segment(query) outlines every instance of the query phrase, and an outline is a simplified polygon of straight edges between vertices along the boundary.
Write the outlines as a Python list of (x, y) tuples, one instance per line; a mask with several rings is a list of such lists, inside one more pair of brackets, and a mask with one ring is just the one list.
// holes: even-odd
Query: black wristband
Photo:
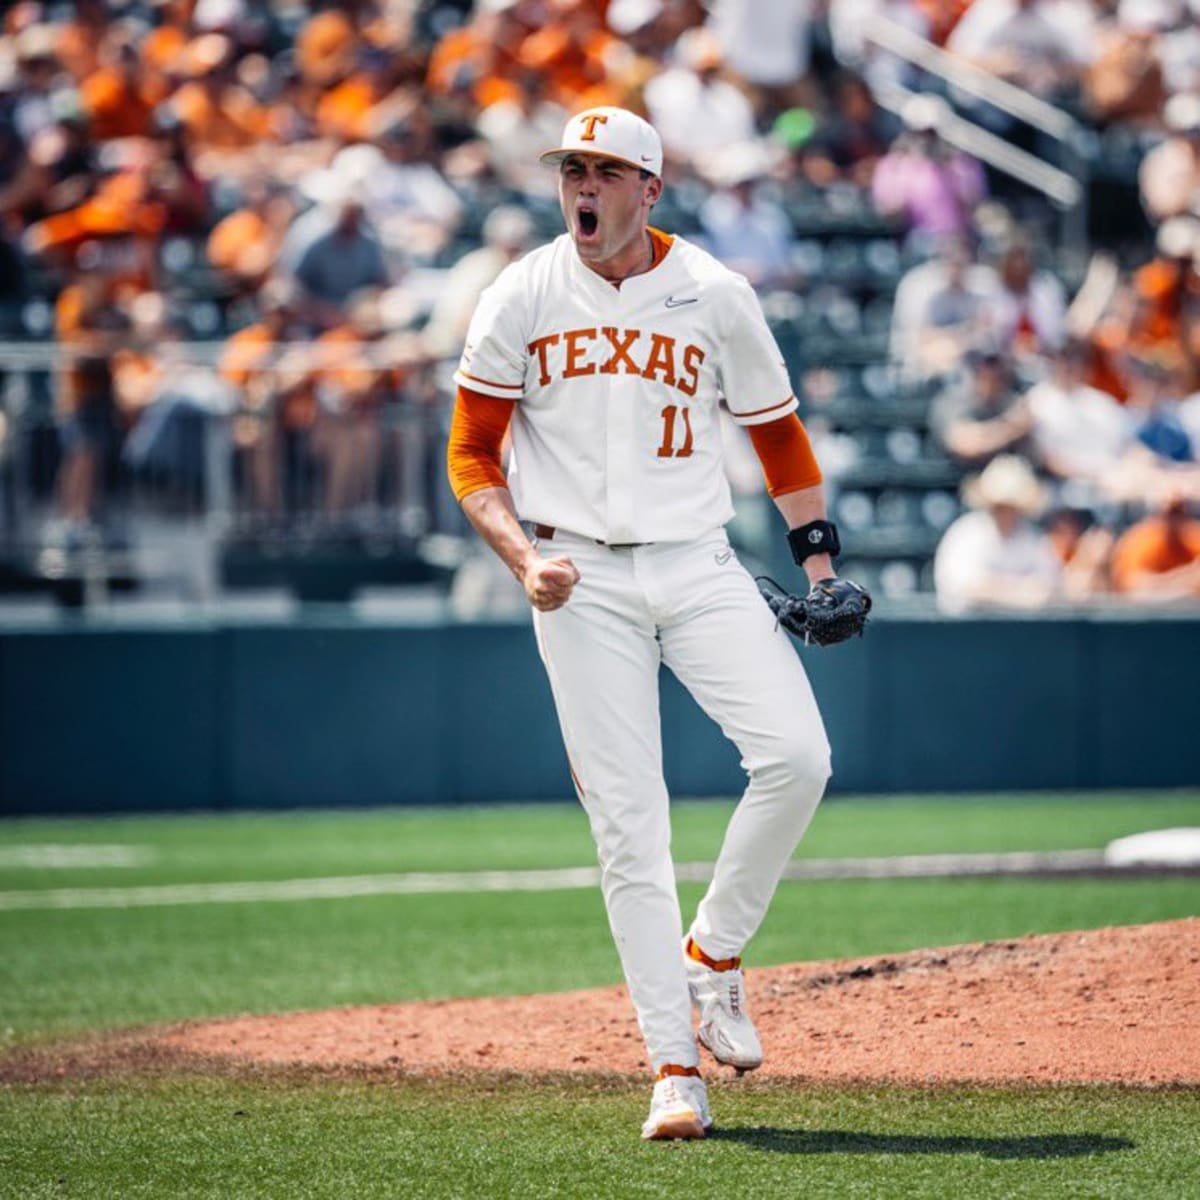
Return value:
[(842, 549), (836, 526), (831, 521), (819, 520), (789, 531), (787, 538), (794, 562), (801, 567), (805, 560), (813, 555), (826, 553), (836, 557)]

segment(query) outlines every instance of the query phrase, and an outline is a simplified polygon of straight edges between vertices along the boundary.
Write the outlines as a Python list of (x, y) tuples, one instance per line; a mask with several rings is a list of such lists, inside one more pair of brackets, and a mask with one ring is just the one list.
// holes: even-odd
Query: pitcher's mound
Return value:
[[(1116, 1082), (1133, 1084), (1200, 1083), (1200, 919), (1042, 936), (877, 958), (749, 970), (748, 997), (767, 1052), (760, 1075), (834, 1081), (927, 1082)], [(274, 1063), (386, 1067), (426, 1074), (470, 1070), (645, 1072), (644, 1049), (623, 987), (560, 994), (426, 1002), (219, 1020), (182, 1026), (163, 1035), (166, 1046), (178, 1051)]]

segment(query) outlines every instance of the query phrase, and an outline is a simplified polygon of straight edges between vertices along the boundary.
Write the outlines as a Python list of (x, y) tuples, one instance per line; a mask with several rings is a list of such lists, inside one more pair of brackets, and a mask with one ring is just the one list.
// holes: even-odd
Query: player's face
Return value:
[(655, 177), (643, 179), (638, 169), (618, 161), (579, 153), (566, 159), (560, 169), (560, 200), (566, 224), (581, 258), (595, 265), (616, 258), (642, 238), (651, 207), (661, 193), (661, 182)]

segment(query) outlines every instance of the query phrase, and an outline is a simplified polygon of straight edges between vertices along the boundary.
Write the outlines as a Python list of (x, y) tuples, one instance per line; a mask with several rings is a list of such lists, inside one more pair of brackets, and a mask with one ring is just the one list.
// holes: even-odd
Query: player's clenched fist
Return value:
[(533, 558), (524, 572), (523, 582), (527, 596), (534, 607), (545, 612), (556, 610), (567, 602), (575, 585), (580, 580), (580, 573), (568, 557), (549, 559)]

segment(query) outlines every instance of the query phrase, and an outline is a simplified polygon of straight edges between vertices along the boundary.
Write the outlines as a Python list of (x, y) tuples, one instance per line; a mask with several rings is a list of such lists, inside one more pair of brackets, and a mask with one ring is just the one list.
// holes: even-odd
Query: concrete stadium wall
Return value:
[[(85, 624), (0, 632), (0, 812), (9, 814), (471, 802), (569, 797), (572, 793), (548, 689), (527, 625), (389, 626), (346, 618), (308, 618), (292, 624), (101, 627)], [(1196, 687), (1200, 674), (1200, 619), (879, 620), (864, 640), (833, 650), (803, 652), (833, 743), (836, 790), (869, 792), (1200, 785)], [(669, 782), (677, 795), (735, 794), (743, 784), (736, 753), (672, 678), (663, 676), (664, 750)]]

